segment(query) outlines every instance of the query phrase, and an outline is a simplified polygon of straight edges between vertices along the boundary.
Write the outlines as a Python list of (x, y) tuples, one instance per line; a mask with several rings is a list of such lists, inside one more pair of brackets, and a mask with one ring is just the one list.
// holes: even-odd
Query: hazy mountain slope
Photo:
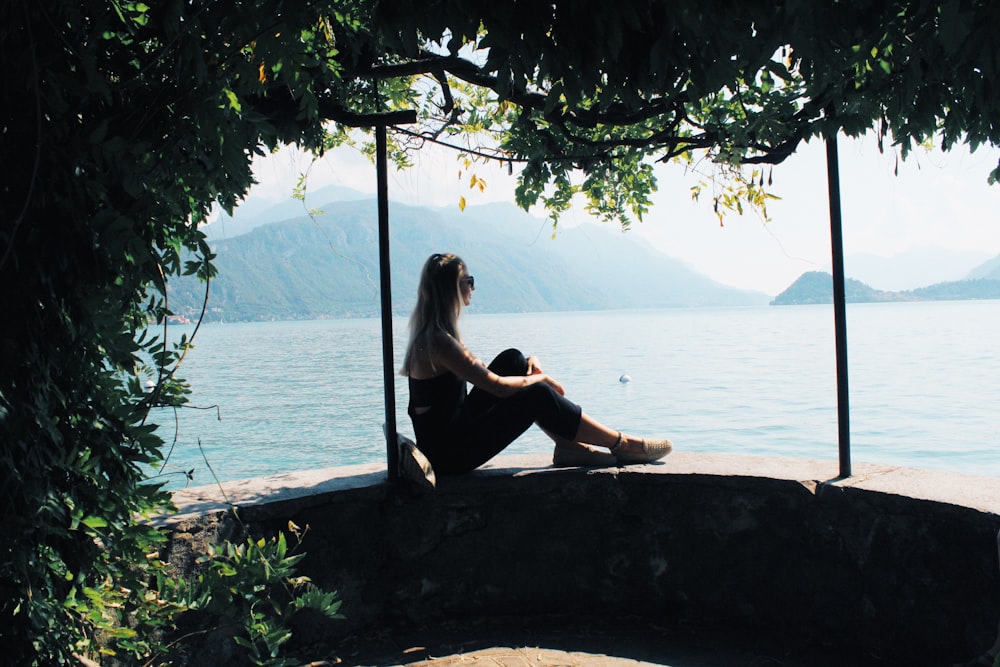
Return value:
[[(824, 272), (808, 272), (800, 276), (796, 281), (773, 300), (771, 305), (796, 305), (833, 303), (833, 279), (831, 274)], [(893, 297), (896, 293), (877, 290), (855, 279), (847, 278), (845, 282), (845, 298), (847, 302), (870, 302), (899, 300)]]
[[(1000, 299), (1000, 279), (982, 279), (955, 281), (946, 281), (911, 290), (893, 291), (877, 290), (859, 281), (849, 278), (845, 282), (845, 301), (851, 303), (860, 303), (906, 301), (963, 300), (976, 299)], [(806, 272), (772, 301), (770, 305), (795, 305), (833, 303), (833, 279), (830, 274), (823, 272)]]
[(985, 279), (1000, 280), (1000, 256), (997, 256), (974, 268), (965, 278), (969, 280)]
[(235, 238), (247, 233), (260, 226), (270, 223), (307, 216), (308, 209), (321, 208), (316, 206), (317, 202), (335, 202), (364, 200), (371, 199), (371, 196), (352, 189), (340, 186), (327, 186), (314, 191), (307, 191), (304, 202), (290, 197), (277, 201), (250, 196), (234, 211), (232, 216), (222, 213), (210, 224), (202, 228), (210, 242)]
[[(879, 290), (900, 291), (918, 288), (941, 282), (963, 280), (971, 269), (989, 257), (988, 253), (952, 250), (930, 247), (915, 247), (889, 257), (865, 253), (851, 253), (845, 257), (845, 274)], [(824, 269), (828, 274), (831, 270), (829, 263)]]
[[(396, 314), (408, 313), (413, 305), (421, 264), (433, 252), (453, 251), (464, 257), (478, 281), (474, 307), (483, 312), (502, 312), (710, 305), (746, 305), (767, 303), (768, 296), (721, 285), (697, 273), (679, 261), (655, 251), (642, 240), (608, 227), (589, 225), (561, 230), (553, 241), (551, 227), (506, 203), (469, 209), (465, 212), (426, 209), (391, 203), (390, 215), (393, 309)], [(271, 319), (374, 315), (379, 311), (377, 209), (374, 200), (330, 202), (314, 220), (305, 217), (259, 226), (245, 235), (213, 242), (220, 274), (212, 283), (210, 304), (216, 319)], [(190, 314), (201, 305), (201, 287), (189, 279), (171, 284), (171, 305), (175, 312)]]

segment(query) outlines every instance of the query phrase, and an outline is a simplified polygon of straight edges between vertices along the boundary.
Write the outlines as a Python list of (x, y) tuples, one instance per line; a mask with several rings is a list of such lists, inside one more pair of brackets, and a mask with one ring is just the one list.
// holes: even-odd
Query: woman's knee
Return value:
[(521, 351), (515, 348), (508, 348), (495, 357), (487, 368), (498, 375), (506, 376), (526, 375), (528, 366), (527, 360)]

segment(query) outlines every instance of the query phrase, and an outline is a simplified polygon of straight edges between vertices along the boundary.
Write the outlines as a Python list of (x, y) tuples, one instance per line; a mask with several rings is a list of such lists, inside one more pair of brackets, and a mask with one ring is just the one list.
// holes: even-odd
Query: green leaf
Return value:
[(228, 108), (240, 114), (242, 108), (238, 97), (234, 91), (228, 88), (226, 88), (223, 92), (228, 102)]

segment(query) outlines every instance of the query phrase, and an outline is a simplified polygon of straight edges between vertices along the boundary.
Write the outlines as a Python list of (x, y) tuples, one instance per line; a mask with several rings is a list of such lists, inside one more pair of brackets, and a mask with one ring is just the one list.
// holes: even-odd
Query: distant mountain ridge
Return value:
[[(991, 258), (990, 253), (974, 251), (960, 251), (934, 247), (913, 247), (889, 257), (866, 253), (850, 253), (844, 257), (845, 274), (878, 290), (889, 291), (906, 291), (938, 283), (958, 281), (977, 277), (969, 275), (970, 270)], [(829, 264), (819, 270), (833, 273)]]
[(966, 278), (968, 280), (989, 279), (1000, 280), (1000, 255), (987, 261), (970, 271)]
[(231, 216), (223, 212), (210, 224), (202, 228), (210, 242), (235, 238), (249, 232), (258, 227), (275, 222), (306, 217), (310, 210), (322, 211), (324, 206), (316, 206), (319, 201), (326, 207), (332, 203), (365, 200), (371, 200), (373, 196), (343, 186), (329, 185), (316, 190), (304, 192), (302, 200), (289, 196), (276, 201), (259, 197), (250, 196), (237, 207)]
[[(973, 270), (972, 274), (980, 274), (985, 277), (964, 280), (943, 282), (911, 290), (895, 291), (878, 290), (852, 278), (845, 279), (845, 301), (851, 303), (986, 299), (1000, 299), (1000, 262), (994, 271)], [(771, 301), (771, 305), (829, 304), (833, 302), (833, 279), (831, 274), (824, 272), (807, 272), (801, 276), (790, 286)]]
[[(415, 207), (393, 202), (390, 206), (390, 241), (393, 313), (408, 314), (413, 307), (420, 267), (432, 252), (454, 251), (466, 260), (477, 279), (473, 308), (480, 312), (560, 311), (701, 306), (739, 306), (767, 304), (770, 296), (723, 285), (697, 273), (681, 261), (662, 254), (640, 238), (592, 223), (559, 230), (554, 240), (551, 226), (506, 203), (467, 208), (464, 212)], [(314, 219), (306, 215), (301, 201), (280, 210), (301, 210), (303, 214), (280, 222), (244, 225), (250, 230), (228, 239), (212, 234), (218, 274), (210, 286), (209, 320), (296, 319), (377, 315), (380, 306), (379, 291), (377, 208), (374, 198), (323, 204)], [(191, 317), (200, 310), (205, 288), (192, 277), (170, 282), (171, 311)]]

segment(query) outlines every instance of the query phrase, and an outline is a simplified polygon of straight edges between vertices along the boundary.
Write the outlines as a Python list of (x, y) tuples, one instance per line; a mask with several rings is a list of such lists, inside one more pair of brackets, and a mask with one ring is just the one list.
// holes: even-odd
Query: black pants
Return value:
[[(468, 395), (459, 416), (440, 437), (429, 443), (421, 443), (421, 448), (428, 457), (436, 472), (447, 473), (465, 472), (477, 468), (495, 456), (535, 423), (547, 431), (568, 440), (574, 439), (578, 431), (582, 412), (580, 407), (557, 392), (548, 383), (536, 383), (503, 398), (495, 396), (479, 388), (473, 388)], [(497, 356), (489, 366), (490, 371), (503, 376), (524, 376), (528, 371), (527, 359), (517, 349), (508, 349)]]

